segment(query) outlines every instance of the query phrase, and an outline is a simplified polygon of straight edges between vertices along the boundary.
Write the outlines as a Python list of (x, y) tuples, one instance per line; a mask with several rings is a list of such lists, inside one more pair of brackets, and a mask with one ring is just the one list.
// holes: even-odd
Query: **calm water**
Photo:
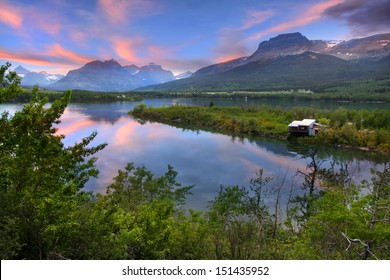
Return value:
[[(184, 130), (159, 123), (147, 123), (142, 125), (126, 113), (140, 102), (119, 102), (104, 104), (73, 104), (69, 105), (62, 117), (62, 121), (59, 127), (59, 132), (66, 135), (65, 144), (70, 146), (95, 131), (99, 132), (93, 144), (107, 142), (108, 146), (97, 154), (98, 159), (97, 166), (100, 171), (99, 179), (93, 179), (88, 182), (86, 189), (104, 193), (106, 188), (117, 174), (117, 170), (123, 168), (129, 162), (134, 162), (136, 166), (145, 166), (157, 176), (164, 174), (167, 170), (168, 163), (179, 173), (178, 181), (185, 185), (194, 185), (193, 194), (187, 201), (187, 207), (204, 210), (207, 206), (207, 202), (214, 198), (220, 185), (230, 185), (249, 186), (250, 179), (255, 177), (256, 172), (260, 169), (264, 169), (265, 175), (276, 178), (270, 183), (270, 189), (275, 188), (281, 184), (281, 178), (287, 173), (285, 182), (282, 189), (282, 198), (285, 203), (291, 191), (296, 194), (300, 191), (299, 177), (293, 177), (297, 170), (305, 170), (307, 161), (301, 158), (294, 150), (294, 145), (265, 139), (237, 139), (224, 135), (201, 131)], [(369, 169), (378, 163), (380, 159), (373, 158), (369, 154), (338, 150), (331, 157), (347, 163), (357, 182), (370, 177)], [(141, 101), (149, 106), (163, 106), (180, 103), (187, 104), (208, 105), (211, 101), (207, 99), (149, 99)], [(22, 104), (1, 104), (0, 112), (6, 110), (12, 113), (21, 108)], [(216, 105), (235, 105), (232, 100), (212, 100)], [(273, 197), (268, 202), (272, 205)]]

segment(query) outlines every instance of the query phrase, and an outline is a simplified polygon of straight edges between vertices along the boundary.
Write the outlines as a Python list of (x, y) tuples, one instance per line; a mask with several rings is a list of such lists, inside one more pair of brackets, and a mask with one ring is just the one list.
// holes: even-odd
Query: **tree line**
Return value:
[[(104, 102), (127, 101), (140, 101), (144, 99), (131, 92), (101, 92), (82, 90), (78, 90), (76, 89), (72, 91), (71, 101), (75, 103), (92, 102)], [(40, 98), (46, 98), (50, 102), (60, 99), (64, 94), (64, 92), (55, 90), (41, 89), (37, 92)], [(31, 101), (33, 88), (23, 88), (21, 93), (8, 100), (10, 102), (26, 102)]]
[[(91, 147), (96, 131), (73, 146), (65, 147), (62, 141), (65, 136), (58, 134), (55, 127), (69, 102), (71, 94), (68, 90), (62, 98), (53, 102), (49, 108), (46, 104), (47, 99), (39, 97), (39, 88), (35, 86), (30, 100), (22, 110), (12, 115), (2, 111), (0, 124), (0, 259), (389, 259), (390, 233), (389, 215), (390, 170), (388, 162), (372, 171), (372, 180), (354, 184), (347, 166), (324, 168), (318, 155), (322, 145), (315, 139), (302, 139), (302, 155), (309, 159), (307, 169), (298, 171), (303, 180), (302, 187), (304, 194), (296, 197), (291, 196), (286, 217), (280, 217), (280, 191), (283, 186), (283, 179), (270, 194), (268, 186), (276, 179), (265, 176), (261, 169), (247, 187), (237, 186), (220, 186), (206, 211), (185, 210), (185, 201), (191, 194), (192, 186), (182, 186), (176, 179), (178, 174), (170, 165), (162, 176), (157, 177), (144, 167), (137, 167), (131, 162), (121, 169), (103, 194), (83, 191), (83, 187), (89, 178), (99, 176), (95, 165), (96, 153), (105, 147), (106, 143)], [(0, 101), (4, 102), (20, 94), (20, 80), (15, 73), (7, 71), (10, 65), (6, 64), (0, 68)], [(265, 203), (269, 197), (275, 198), (272, 205)]]

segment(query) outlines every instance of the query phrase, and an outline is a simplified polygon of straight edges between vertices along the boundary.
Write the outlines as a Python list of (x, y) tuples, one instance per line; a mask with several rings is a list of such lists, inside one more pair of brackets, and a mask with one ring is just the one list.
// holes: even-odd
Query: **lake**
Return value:
[[(144, 166), (150, 170), (158, 177), (167, 171), (167, 166), (171, 164), (178, 173), (178, 181), (184, 185), (194, 185), (193, 195), (188, 198), (186, 208), (205, 210), (209, 201), (214, 198), (220, 185), (230, 185), (249, 186), (251, 178), (255, 178), (257, 170), (263, 169), (265, 175), (275, 178), (269, 185), (270, 190), (280, 186), (285, 173), (287, 178), (282, 187), (282, 204), (286, 205), (289, 195), (301, 193), (300, 183), (302, 178), (295, 176), (297, 170), (305, 170), (308, 162), (295, 151), (293, 143), (287, 144), (281, 141), (260, 138), (254, 139), (239, 139), (228, 136), (210, 132), (185, 130), (167, 125), (156, 123), (141, 124), (126, 113), (138, 104), (143, 103), (149, 106), (166, 106), (174, 104), (184, 104), (207, 105), (212, 101), (217, 105), (247, 105), (246, 100), (177, 98), (175, 99), (166, 98), (162, 99), (146, 99), (141, 102), (125, 102), (82, 104), (70, 104), (61, 118), (62, 122), (58, 125), (59, 133), (66, 135), (64, 143), (71, 146), (94, 131), (99, 132), (93, 144), (108, 143), (107, 147), (96, 155), (98, 157), (97, 166), (100, 171), (99, 178), (90, 180), (85, 189), (103, 193), (116, 175), (118, 170), (124, 168), (128, 162), (134, 162), (136, 166)], [(369, 153), (339, 149), (335, 151), (325, 160), (324, 165), (329, 165), (332, 159), (347, 163), (355, 182), (370, 178), (370, 168), (378, 164), (384, 159), (380, 156), (375, 156)], [(0, 104), (0, 112), (6, 110), (12, 113), (21, 108), (22, 104)], [(362, 106), (362, 103), (339, 104), (326, 102), (322, 104), (315, 103), (321, 107)], [(370, 108), (385, 108), (388, 104), (371, 104), (364, 104)], [(257, 103), (276, 102), (272, 101), (249, 101), (249, 104)], [(271, 194), (267, 202), (272, 205), (274, 198)], [(290, 101), (283, 105), (284, 100), (279, 106), (293, 106)], [(309, 102), (305, 106), (314, 105)]]

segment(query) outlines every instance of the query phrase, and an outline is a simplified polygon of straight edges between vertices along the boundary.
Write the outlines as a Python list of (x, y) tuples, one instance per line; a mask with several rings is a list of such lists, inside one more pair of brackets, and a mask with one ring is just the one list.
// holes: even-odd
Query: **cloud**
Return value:
[(262, 23), (269, 19), (275, 15), (275, 13), (273, 10), (269, 10), (263, 11), (264, 10), (256, 11), (251, 10), (246, 12), (247, 16), (247, 17), (243, 25), (243, 26), (240, 27), (241, 30), (245, 30), (253, 27), (254, 26)]
[(126, 64), (131, 63), (140, 66), (153, 62), (162, 65), (164, 69), (169, 69), (177, 74), (191, 69), (193, 71), (205, 66), (211, 64), (211, 61), (202, 59), (194, 59), (182, 58), (177, 55), (178, 50), (174, 48), (168, 48), (151, 43), (147, 38), (139, 37), (135, 37), (130, 39), (119, 37), (111, 37), (109, 40), (112, 47), (118, 57), (122, 60), (122, 64)]
[(110, 24), (123, 24), (138, 18), (153, 14), (158, 13), (161, 6), (159, 3), (152, 0), (99, 0), (98, 3), (101, 11), (106, 18)]
[(115, 50), (117, 54), (120, 57), (125, 60), (132, 63), (137, 63), (138, 59), (138, 57), (137, 56), (133, 50), (133, 46), (132, 42), (128, 41), (128, 42), (123, 41), (121, 42), (117, 42), (115, 45)]
[(22, 16), (19, 10), (11, 6), (4, 2), (0, 2), (0, 22), (2, 22), (16, 29), (18, 29), (22, 27)]
[(69, 68), (82, 65), (92, 60), (92, 57), (84, 56), (79, 55), (73, 52), (66, 49), (59, 44), (55, 44), (46, 48), (45, 52), (28, 51), (6, 50), (0, 48), (0, 57), (5, 60), (15, 61), (21, 63), (29, 64), (41, 67), (57, 67), (60, 65), (66, 66), (66, 69), (61, 69), (65, 71), (68, 67)]
[(215, 57), (216, 62), (222, 62), (248, 55), (249, 49), (245, 43), (243, 39), (243, 34), (241, 30), (236, 29), (224, 28), (219, 31), (218, 38), (218, 44), (213, 50), (217, 55), (216, 59)]
[(373, 1), (359, 0), (345, 0), (345, 1), (329, 8), (324, 11), (324, 15), (335, 19), (345, 21), (347, 25), (351, 28), (353, 35), (369, 35), (375, 33), (381, 33), (390, 32), (390, 0), (377, 0)]
[[(59, 13), (51, 11), (47, 13), (35, 7), (29, 7), (24, 10), (26, 21), (28, 21), (29, 27), (36, 28), (41, 31), (51, 35), (58, 35), (60, 32), (67, 24)], [(42, 16), (43, 13), (46, 16)]]
[(92, 60), (92, 58), (91, 57), (83, 56), (77, 54), (71, 51), (67, 50), (59, 44), (57, 43), (48, 48), (46, 52), (46, 55), (50, 57), (58, 63), (63, 64), (68, 64), (66, 63), (75, 64), (84, 64)]
[(218, 44), (213, 50), (217, 55), (216, 62), (222, 62), (230, 60), (248, 55), (249, 51), (250, 51), (244, 39), (244, 35), (245, 31), (251, 28), (264, 22), (270, 18), (274, 16), (275, 12), (271, 10), (261, 10), (257, 11), (254, 10), (246, 12), (246, 17), (243, 21), (242, 25), (236, 28), (223, 28), (219, 30), (218, 35)]
[(140, 52), (146, 48), (146, 46), (145, 39), (141, 37), (135, 37), (130, 39), (126, 38), (119, 37), (113, 36), (114, 37), (109, 37), (108, 39), (116, 55), (123, 60), (124, 60), (129, 63), (133, 63), (136, 64), (141, 63), (141, 59), (139, 57), (138, 52)]
[(56, 135), (62, 135), (60, 134), (67, 136), (73, 133), (80, 131), (81, 129), (88, 128), (89, 130), (93, 130), (96, 126), (96, 122), (92, 120), (88, 119), (76, 119), (78, 120), (71, 123), (67, 125), (69, 126), (63, 127), (62, 126), (56, 131)]
[(9, 60), (16, 61), (21, 63), (32, 64), (42, 66), (56, 66), (56, 64), (50, 61), (45, 55), (35, 54), (23, 52), (12, 51), (0, 49), (0, 57), (5, 60)]
[(100, 0), (99, 3), (101, 7), (101, 9), (109, 21), (113, 23), (123, 23), (126, 21), (127, 7), (130, 2), (113, 0)]
[(307, 25), (324, 17), (323, 12), (343, 2), (343, 0), (329, 0), (327, 1), (318, 3), (310, 7), (306, 10), (300, 14), (294, 16), (294, 19), (292, 20), (285, 21), (277, 25), (251, 36), (248, 40), (258, 40), (263, 37), (269, 34), (275, 33), (279, 33), (294, 28)]

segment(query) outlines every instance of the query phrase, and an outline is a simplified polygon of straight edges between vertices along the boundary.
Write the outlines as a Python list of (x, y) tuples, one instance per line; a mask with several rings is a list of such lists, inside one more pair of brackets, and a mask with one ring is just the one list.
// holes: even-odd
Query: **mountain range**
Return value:
[(19, 66), (13, 70), (22, 78), (21, 85), (26, 86), (35, 86), (33, 85), (38, 84), (42, 87), (44, 87), (50, 85), (63, 78), (65, 76), (61, 74), (50, 74), (44, 71), (38, 72), (33, 72), (28, 70), (21, 66)]
[(38, 73), (30, 71), (20, 66), (13, 70), (22, 78), (22, 86), (31, 86), (38, 84), (47, 88), (59, 90), (72, 89), (76, 89), (96, 91), (125, 91), (140, 87), (146, 86), (152, 84), (157, 84), (188, 77), (193, 72), (187, 72), (174, 76), (172, 72), (168, 70), (164, 70), (162, 66), (152, 63), (139, 67), (135, 65), (123, 66), (113, 59), (104, 61), (95, 60), (86, 64), (81, 68), (69, 71), (67, 75), (54, 74), (50, 74), (43, 71)]
[(344, 85), (357, 80), (368, 79), (390, 79), (390, 34), (380, 34), (364, 38), (342, 41), (309, 40), (299, 32), (280, 35), (260, 43), (257, 50), (250, 56), (237, 58), (226, 62), (215, 64), (199, 69), (189, 78), (152, 86), (145, 87), (137, 90), (146, 91), (210, 91), (233, 90), (266, 90), (301, 89), (322, 90), (337, 85)]
[(103, 61), (97, 60), (89, 62), (80, 68), (69, 71), (66, 76), (51, 74), (44, 72), (31, 72), (20, 66), (14, 70), (22, 77), (22, 85), (38, 85), (57, 90), (74, 89), (97, 91), (127, 91), (131, 90), (144, 91), (213, 91), (236, 90), (271, 90), (298, 89), (323, 90), (333, 86), (344, 85), (359, 80), (390, 80), (390, 33), (345, 41), (310, 40), (300, 33), (282, 34), (261, 43), (253, 54), (228, 61), (203, 67), (194, 73), (186, 72), (176, 76), (170, 71), (164, 69), (159, 65), (153, 63), (140, 67), (135, 65), (123, 66), (113, 59)]
[(165, 82), (174, 80), (174, 76), (171, 71), (163, 70), (160, 66), (153, 64), (146, 65), (140, 68), (134, 65), (128, 66), (121, 66), (116, 60), (112, 59), (111, 60), (101, 61), (97, 60), (88, 63), (81, 68), (69, 71), (67, 75), (62, 79), (53, 84), (51, 87), (57, 89), (78, 89), (96, 91), (125, 91), (131, 89), (156, 83)]

